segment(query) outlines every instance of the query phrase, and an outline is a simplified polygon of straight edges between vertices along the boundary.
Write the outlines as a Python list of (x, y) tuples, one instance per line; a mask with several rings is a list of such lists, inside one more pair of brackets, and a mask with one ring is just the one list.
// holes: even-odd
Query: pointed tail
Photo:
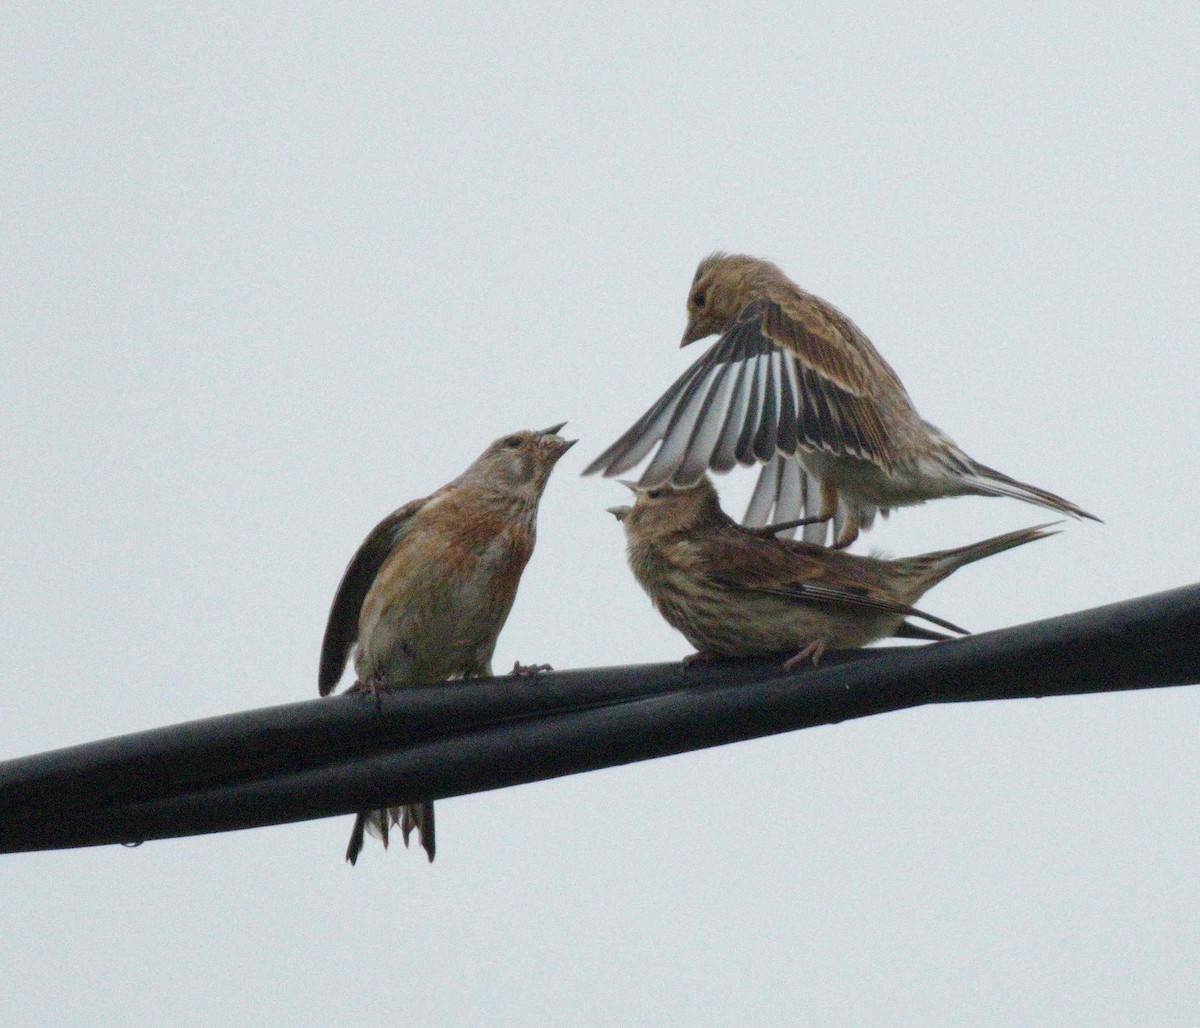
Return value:
[(914, 557), (899, 559), (893, 563), (905, 566), (919, 584), (919, 591), (915, 592), (913, 600), (963, 566), (993, 555), (1059, 533), (1051, 530), (1058, 522), (1017, 530), (962, 547), (929, 553)]
[(433, 802), (428, 802), (359, 813), (356, 817), (345, 859), (354, 866), (363, 846), (366, 832), (382, 840), (385, 849), (388, 844), (391, 825), (400, 825), (405, 846), (409, 846), (409, 838), (414, 828), (418, 831), (419, 841), (430, 862), (434, 860), (436, 845)]
[(968, 481), (983, 494), (1010, 497), (1077, 518), (1101, 522), (1099, 518), (1067, 500), (1046, 490), (1021, 482), (985, 465), (972, 461), (973, 474), (966, 477)]

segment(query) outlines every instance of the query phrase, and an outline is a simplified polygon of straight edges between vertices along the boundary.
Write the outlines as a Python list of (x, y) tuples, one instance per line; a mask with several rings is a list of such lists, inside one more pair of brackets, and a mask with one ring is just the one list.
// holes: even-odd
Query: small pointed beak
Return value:
[(627, 488), (636, 495), (639, 493), (639, 488), (637, 484), (630, 480), (618, 479), (617, 482)]
[(632, 508), (626, 505), (622, 505), (606, 508), (606, 511), (611, 514), (619, 521), (623, 522), (631, 512)]
[(567, 440), (554, 436), (552, 437), (545, 437), (541, 440), (540, 445), (552, 449), (555, 461), (559, 458), (575, 445), (578, 440)]
[(685, 330), (680, 343), (680, 348), (684, 348), (692, 343), (704, 338), (712, 333), (696, 327), (694, 323), (690, 320)]
[(560, 438), (557, 434), (567, 423), (565, 421), (535, 433), (539, 436), (538, 445), (551, 450), (556, 461), (579, 440), (568, 440)]

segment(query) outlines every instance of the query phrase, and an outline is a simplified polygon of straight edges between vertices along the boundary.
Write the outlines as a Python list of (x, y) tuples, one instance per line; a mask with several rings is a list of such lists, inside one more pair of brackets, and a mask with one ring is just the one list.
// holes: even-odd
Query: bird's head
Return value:
[(698, 266), (687, 299), (688, 322), (680, 346), (685, 346), (713, 334), (726, 332), (755, 294), (756, 287), (764, 278), (782, 274), (773, 264), (750, 256), (717, 252), (705, 257)]
[(463, 479), (481, 484), (491, 490), (537, 501), (540, 496), (551, 472), (558, 461), (577, 441), (564, 439), (557, 434), (566, 423), (564, 422), (540, 431), (528, 430), (517, 431), (494, 441), (464, 474)]
[(625, 505), (607, 508), (623, 525), (630, 539), (653, 540), (678, 532), (687, 532), (725, 519), (716, 491), (706, 476), (693, 486), (685, 489), (668, 486), (661, 486), (648, 489), (630, 482), (621, 482), (634, 492), (636, 498), (632, 506)]

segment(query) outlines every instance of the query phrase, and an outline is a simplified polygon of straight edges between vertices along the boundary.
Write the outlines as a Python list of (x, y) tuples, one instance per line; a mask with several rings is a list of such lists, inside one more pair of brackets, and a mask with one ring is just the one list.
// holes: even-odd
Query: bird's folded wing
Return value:
[(707, 470), (727, 471), (737, 464), (769, 463), (777, 453), (793, 454), (801, 448), (857, 457), (889, 470), (893, 456), (876, 396), (882, 392), (905, 404), (908, 398), (894, 373), (857, 328), (833, 308), (806, 294), (800, 303), (766, 298), (752, 303), (715, 345), (677, 380), (639, 421), (584, 471), (616, 475), (636, 465), (660, 442), (659, 449), (639, 481), (646, 488), (693, 485)]
[(376, 526), (359, 548), (347, 567), (332, 604), (322, 645), (319, 675), (319, 692), (323, 697), (334, 689), (341, 677), (358, 633), (359, 618), (363, 602), (381, 566), (411, 526), (412, 517), (431, 500), (431, 496), (412, 501), (391, 514)]
[(970, 633), (964, 629), (936, 616), (931, 615), (909, 605), (881, 597), (875, 597), (849, 589), (815, 585), (809, 583), (798, 582), (773, 586), (723, 586), (726, 588), (772, 595), (805, 603), (826, 603), (852, 607), (865, 611), (895, 614), (901, 614), (907, 617), (918, 617), (957, 633), (965, 635)]
[[(890, 598), (854, 558), (794, 542), (773, 545), (739, 531), (722, 534), (716, 551), (709, 557), (708, 566), (721, 569), (711, 576), (714, 584), (726, 590), (770, 595), (804, 604), (830, 604), (853, 608), (865, 612), (888, 613), (920, 618), (959, 634), (969, 634), (966, 630), (947, 621)], [(816, 551), (812, 556), (805, 549)]]

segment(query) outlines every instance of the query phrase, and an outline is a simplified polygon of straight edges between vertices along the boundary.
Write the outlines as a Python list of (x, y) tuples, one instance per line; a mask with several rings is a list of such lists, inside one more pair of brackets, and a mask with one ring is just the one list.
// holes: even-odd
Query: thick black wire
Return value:
[(378, 700), (358, 694), (243, 712), (44, 753), (0, 764), (0, 853), (149, 840), (291, 822), (415, 800), (436, 799), (544, 779), (930, 703), (1048, 696), (1190, 684), (1200, 681), (1200, 584), (1108, 606), (931, 646), (873, 649), (828, 655), (820, 668), (781, 675), (779, 660), (728, 662), (682, 669), (677, 663), (546, 673), (535, 680), (506, 678), (456, 683), (385, 694)]

